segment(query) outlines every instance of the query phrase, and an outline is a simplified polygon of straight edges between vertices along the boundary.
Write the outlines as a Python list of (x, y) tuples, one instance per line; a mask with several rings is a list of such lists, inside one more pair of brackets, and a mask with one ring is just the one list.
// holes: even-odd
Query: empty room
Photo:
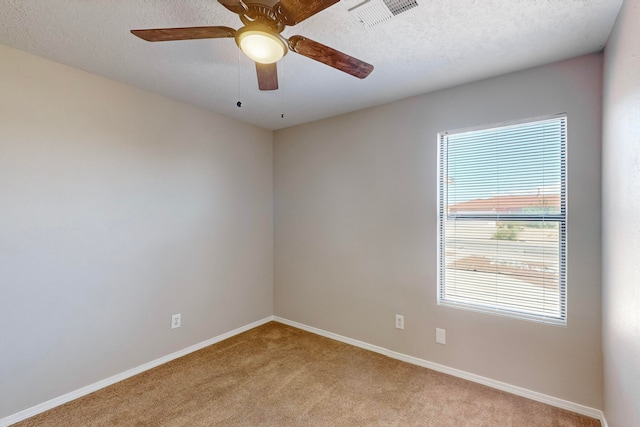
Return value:
[(640, 62), (640, 0), (258, 0), (115, 1), (79, 0), (0, 0), (0, 313), (5, 324), (0, 333), (0, 426), (591, 426), (640, 427)]

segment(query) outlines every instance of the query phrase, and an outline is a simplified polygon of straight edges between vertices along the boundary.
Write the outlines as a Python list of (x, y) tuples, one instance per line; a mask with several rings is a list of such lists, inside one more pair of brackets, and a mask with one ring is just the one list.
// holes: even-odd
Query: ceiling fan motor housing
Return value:
[(238, 15), (245, 26), (250, 26), (256, 24), (261, 24), (266, 26), (277, 33), (281, 33), (284, 29), (286, 24), (273, 10), (271, 7), (260, 4), (251, 4), (246, 6), (244, 13)]

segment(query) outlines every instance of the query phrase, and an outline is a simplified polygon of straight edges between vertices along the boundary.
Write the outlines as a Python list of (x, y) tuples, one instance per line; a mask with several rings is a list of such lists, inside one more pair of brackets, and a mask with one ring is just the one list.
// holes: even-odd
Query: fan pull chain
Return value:
[(241, 66), (240, 62), (241, 60), (241, 53), (239, 49), (238, 50), (237, 71), (237, 102), (236, 104), (238, 108), (242, 108), (242, 103), (240, 100), (240, 70)]

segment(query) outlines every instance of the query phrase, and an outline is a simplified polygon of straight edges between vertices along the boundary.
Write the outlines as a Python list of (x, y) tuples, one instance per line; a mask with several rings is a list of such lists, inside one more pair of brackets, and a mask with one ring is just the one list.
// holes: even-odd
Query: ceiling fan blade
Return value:
[(259, 89), (263, 91), (273, 90), (277, 90), (278, 88), (277, 67), (276, 63), (268, 64), (264, 64), (256, 62), (256, 69)]
[(238, 14), (242, 14), (246, 11), (246, 7), (242, 1), (240, 0), (218, 0), (219, 3), (229, 10), (233, 12)]
[(278, 16), (286, 25), (291, 26), (295, 25), (316, 14), (338, 2), (340, 0), (309, 0), (305, 1), (299, 0), (281, 0), (274, 8)]
[(171, 28), (136, 30), (131, 30), (132, 34), (144, 40), (152, 42), (164, 41), (202, 39), (215, 38), (227, 38), (234, 37), (236, 32), (233, 28), (222, 26), (207, 26), (205, 27)]
[(302, 36), (292, 36), (288, 41), (290, 50), (314, 60), (325, 64), (356, 77), (363, 79), (369, 75), (375, 69), (372, 65), (341, 52), (322, 44), (306, 38)]

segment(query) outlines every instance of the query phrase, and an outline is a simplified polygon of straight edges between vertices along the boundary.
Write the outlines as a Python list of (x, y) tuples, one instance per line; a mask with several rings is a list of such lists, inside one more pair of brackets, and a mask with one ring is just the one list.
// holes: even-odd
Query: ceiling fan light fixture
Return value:
[(274, 63), (281, 59), (287, 52), (286, 44), (278, 34), (268, 30), (246, 27), (236, 32), (236, 43), (245, 54), (254, 61), (259, 63), (266, 64)]

